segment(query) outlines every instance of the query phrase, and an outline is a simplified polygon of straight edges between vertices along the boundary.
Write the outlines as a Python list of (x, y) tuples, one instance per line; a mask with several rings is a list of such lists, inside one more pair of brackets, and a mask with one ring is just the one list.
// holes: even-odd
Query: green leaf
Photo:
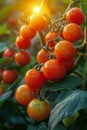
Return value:
[[(56, 105), (52, 111), (51, 112), (50, 118), (49, 120), (49, 124), (50, 130), (54, 130), (52, 129), (64, 118), (68, 116), (72, 116), (78, 111), (82, 109), (86, 109), (87, 107), (87, 93), (86, 91), (78, 90), (73, 90), (75, 91), (67, 92), (65, 96), (65, 94), (62, 94), (59, 96), (59, 100), (60, 102), (56, 104)], [(61, 99), (63, 100), (60, 100)]]
[(0, 117), (2, 120), (3, 124), (7, 122), (9, 122), (9, 121), (12, 117), (13, 115), (14, 117), (14, 112), (15, 112), (13, 107), (11, 103), (7, 101), (10, 101), (8, 100), (4, 103), (3, 107), (0, 108)]
[(4, 57), (0, 59), (0, 64), (2, 64), (6, 62), (9, 62), (11, 60), (9, 58), (5, 57)]
[(10, 32), (10, 30), (8, 30), (7, 25), (8, 24), (4, 24), (0, 25), (0, 35), (3, 35), (11, 33)]
[(30, 124), (27, 128), (27, 130), (37, 130), (35, 126), (31, 125)]
[(12, 117), (11, 120), (12, 123), (15, 124), (25, 124), (25, 123), (22, 117), (18, 116), (14, 117)]
[(6, 51), (7, 47), (6, 43), (0, 42), (0, 57), (4, 51), (5, 49)]
[(48, 130), (48, 128), (47, 128), (45, 123), (43, 122), (41, 122), (38, 126), (37, 130)]
[(12, 93), (12, 91), (8, 91), (10, 92), (7, 92), (0, 96), (0, 108), (2, 106), (5, 101), (9, 98)]
[(58, 124), (57, 127), (56, 127), (52, 130), (65, 130), (67, 129), (63, 126)]
[(46, 96), (47, 96), (51, 106), (51, 108), (53, 108), (55, 104), (55, 101), (59, 94), (56, 90), (56, 92), (54, 91), (47, 90), (46, 92)]
[(81, 0), (81, 7), (83, 12), (87, 17), (87, 0)]
[(77, 77), (73, 75), (67, 75), (69, 76), (64, 76), (66, 77), (61, 80), (61, 81), (53, 83), (47, 83), (46, 87), (48, 88), (46, 89), (49, 89), (53, 91), (63, 90), (63, 89), (67, 90), (71, 90), (77, 87), (82, 85), (82, 79), (79, 77)]

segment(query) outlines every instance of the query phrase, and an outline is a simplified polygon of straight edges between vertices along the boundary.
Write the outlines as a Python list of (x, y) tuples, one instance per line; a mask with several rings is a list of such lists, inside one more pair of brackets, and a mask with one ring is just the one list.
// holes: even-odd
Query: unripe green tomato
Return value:
[(69, 127), (73, 125), (79, 115), (79, 113), (77, 112), (71, 117), (67, 117), (62, 120), (63, 124), (67, 127)]

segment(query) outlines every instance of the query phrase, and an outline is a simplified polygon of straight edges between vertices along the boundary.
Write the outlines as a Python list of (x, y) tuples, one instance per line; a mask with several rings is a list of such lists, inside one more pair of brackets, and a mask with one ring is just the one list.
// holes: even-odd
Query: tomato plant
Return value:
[[(20, 130), (18, 129), (27, 130), (87, 130), (87, 4), (86, 0), (67, 0), (67, 2), (64, 0), (54, 0), (47, 1), (49, 0), (35, 1), (37, 0), (29, 1), (12, 1), (11, 3), (7, 1), (6, 2), (2, 0), (0, 3), (1, 7), (0, 14), (0, 130)], [(14, 19), (12, 23), (14, 25), (10, 25), (9, 21), (9, 17)], [(36, 5), (40, 7), (34, 7), (34, 11), (32, 7)], [(56, 11), (52, 14), (52, 9)], [(13, 22), (17, 21), (17, 25)]]

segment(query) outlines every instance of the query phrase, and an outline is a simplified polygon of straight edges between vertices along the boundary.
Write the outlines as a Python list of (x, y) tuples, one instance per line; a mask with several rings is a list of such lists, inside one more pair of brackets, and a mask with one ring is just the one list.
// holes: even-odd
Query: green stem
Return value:
[(71, 2), (68, 6), (65, 12), (65, 16), (67, 12), (68, 11), (73, 7), (74, 7), (80, 3), (82, 1), (80, 0), (77, 1), (71, 0)]
[(82, 73), (78, 72), (80, 71), (75, 70), (73, 73), (77, 75), (81, 78), (83, 79), (83, 77)]
[(52, 24), (58, 23), (59, 22), (65, 20), (65, 16), (53, 22)]
[(45, 44), (45, 42), (43, 34), (41, 31), (38, 31), (39, 39), (40, 39), (41, 49)]
[(84, 91), (86, 87), (86, 75), (83, 76), (82, 88)]

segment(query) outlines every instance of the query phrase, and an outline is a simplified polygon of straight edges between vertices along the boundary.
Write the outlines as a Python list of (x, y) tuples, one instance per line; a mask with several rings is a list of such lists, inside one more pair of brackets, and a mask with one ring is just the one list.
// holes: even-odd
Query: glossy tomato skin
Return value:
[(67, 72), (71, 71), (74, 65), (74, 57), (69, 60), (65, 62), (63, 62), (64, 66), (65, 66), (66, 72)]
[(36, 14), (34, 14), (30, 17), (30, 21), (29, 25), (33, 27), (36, 31), (40, 31), (46, 28), (47, 24), (47, 21), (45, 17), (39, 14), (40, 15)]
[(52, 59), (48, 61), (44, 64), (44, 65), (42, 69), (44, 75), (48, 80), (53, 81), (59, 81), (64, 77), (65, 73), (65, 68), (63, 64), (56, 59)]
[(17, 81), (18, 76), (17, 72), (14, 70), (4, 70), (2, 74), (2, 80), (7, 83), (10, 84), (14, 82), (16, 79)]
[(42, 72), (39, 72), (35, 69), (30, 69), (30, 70), (26, 72), (25, 77), (25, 82), (29, 87), (31, 90), (35, 90), (40, 88), (43, 87), (44, 83), (45, 85), (46, 80)]
[(19, 86), (16, 91), (15, 95), (16, 101), (17, 99), (17, 102), (23, 105), (28, 105), (29, 102), (34, 98), (34, 94), (33, 93), (26, 84), (22, 84), (24, 85)]
[(78, 25), (74, 23), (70, 23), (64, 27), (63, 31), (63, 35), (64, 39), (72, 42), (75, 42), (81, 39), (82, 37), (82, 30), (79, 25)]
[(34, 120), (36, 121), (40, 121), (44, 120), (49, 116), (51, 107), (50, 108), (50, 103), (48, 101), (44, 100), (41, 101), (41, 100), (34, 98), (36, 99), (34, 99), (29, 103), (27, 108), (27, 112), (29, 116), (30, 117)]
[(45, 41), (48, 42), (48, 41), (56, 39), (58, 36), (58, 32), (48, 32), (45, 37)]
[(26, 49), (30, 48), (31, 44), (31, 40), (29, 39), (27, 39), (23, 37), (21, 35), (17, 37), (16, 40), (16, 46), (20, 49)]
[(54, 49), (54, 53), (56, 58), (59, 60), (64, 62), (65, 61), (69, 60), (75, 55), (76, 51), (76, 50), (73, 44), (70, 42), (66, 40), (62, 40), (64, 41), (59, 41), (56, 45)]
[(15, 53), (15, 51), (9, 48), (7, 48), (3, 53), (3, 57), (8, 57), (9, 58), (14, 57)]
[(84, 21), (85, 18), (83, 13), (81, 9), (77, 7), (74, 7), (70, 9), (66, 14), (66, 21), (70, 23), (75, 23), (79, 25), (81, 25)]
[(29, 25), (23, 25), (20, 30), (20, 35), (25, 38), (27, 39), (31, 39), (36, 35), (36, 31)]
[(21, 66), (24, 66), (30, 63), (30, 58), (31, 60), (30, 55), (31, 54), (27, 51), (20, 51), (22, 52), (17, 52), (15, 55), (14, 59), (17, 64)]
[(47, 50), (47, 51), (43, 49), (39, 50), (39, 52), (37, 54), (37, 60), (39, 64), (44, 63), (50, 59), (50, 51)]

